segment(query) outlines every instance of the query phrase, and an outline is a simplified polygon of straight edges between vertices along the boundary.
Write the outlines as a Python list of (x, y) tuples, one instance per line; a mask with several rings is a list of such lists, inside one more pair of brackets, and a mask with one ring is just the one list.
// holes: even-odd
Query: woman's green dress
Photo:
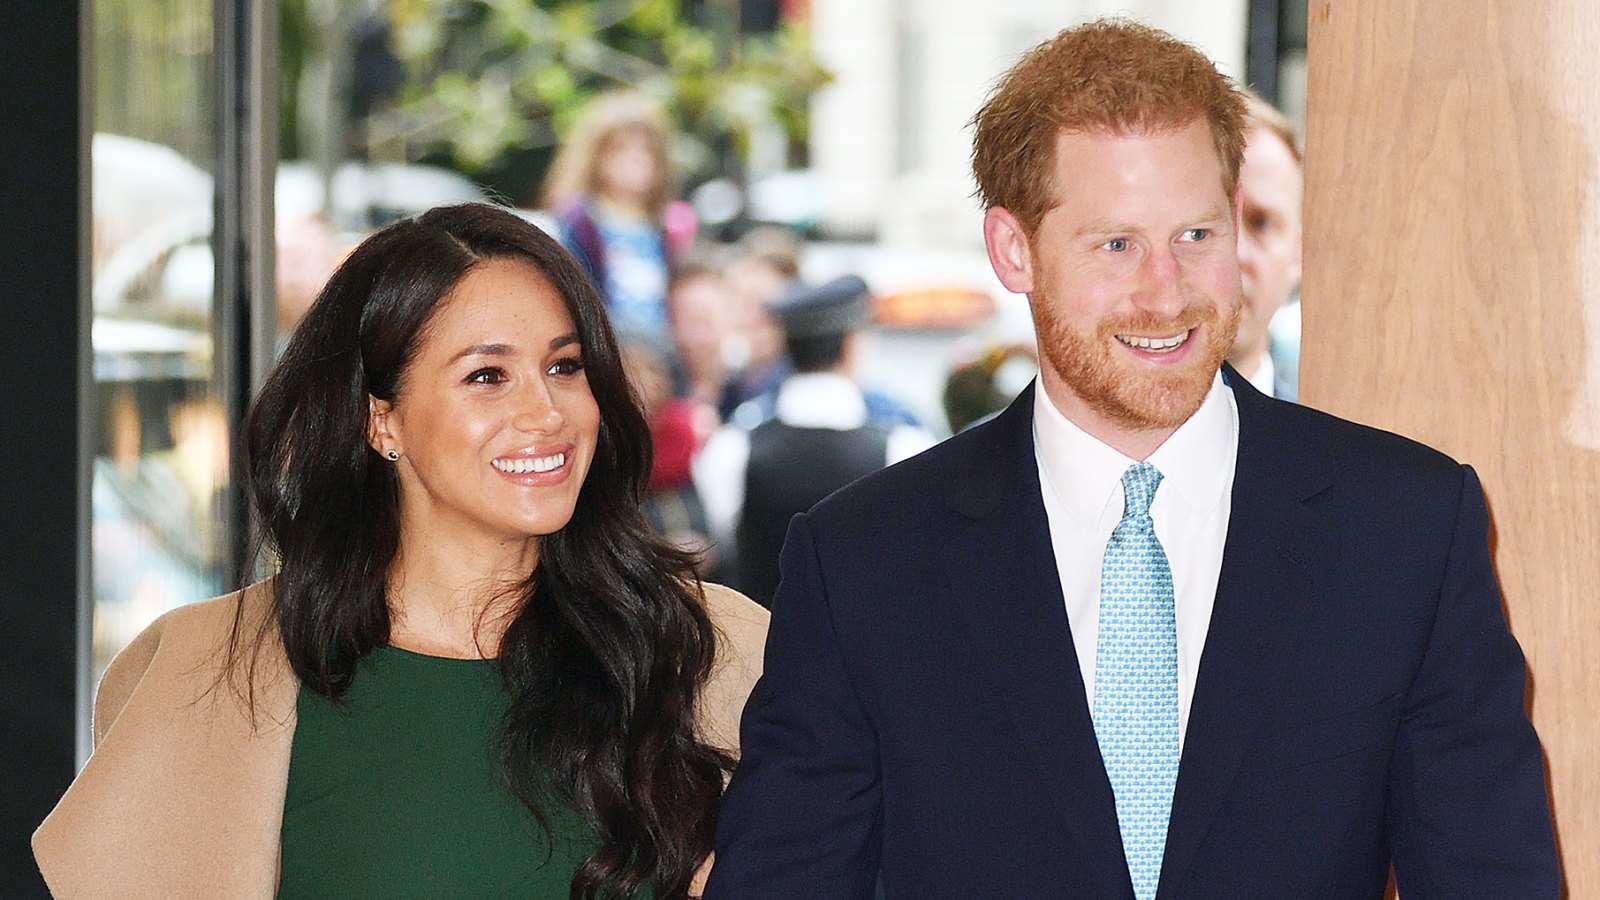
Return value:
[(509, 700), (492, 661), (439, 658), (383, 646), (364, 656), (341, 703), (300, 689), (283, 821), (280, 898), (387, 898), (518, 898), (566, 900), (573, 872), (599, 845), (592, 832), (568, 805), (541, 804), (552, 831), (548, 837), (531, 814), (503, 785), (493, 747)]

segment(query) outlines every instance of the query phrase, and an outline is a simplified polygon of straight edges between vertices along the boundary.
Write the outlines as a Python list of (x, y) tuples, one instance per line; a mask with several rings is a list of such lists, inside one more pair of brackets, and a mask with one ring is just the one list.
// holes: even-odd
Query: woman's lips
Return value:
[(492, 459), (490, 465), (503, 476), (519, 484), (538, 485), (555, 484), (565, 480), (570, 470), (569, 463), (574, 449), (570, 446), (553, 449), (534, 449)]

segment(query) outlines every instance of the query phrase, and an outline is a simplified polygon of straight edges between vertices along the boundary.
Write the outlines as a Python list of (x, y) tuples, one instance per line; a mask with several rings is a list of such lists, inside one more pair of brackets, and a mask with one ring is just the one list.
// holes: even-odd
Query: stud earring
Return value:
[(391, 461), (398, 461), (401, 455), (398, 451), (391, 449), (386, 452), (385, 456)]

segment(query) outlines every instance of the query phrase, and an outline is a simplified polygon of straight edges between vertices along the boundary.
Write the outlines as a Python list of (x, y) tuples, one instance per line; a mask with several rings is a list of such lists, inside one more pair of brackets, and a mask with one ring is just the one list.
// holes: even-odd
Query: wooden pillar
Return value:
[(1600, 52), (1600, 5), (1591, 0), (1311, 0), (1310, 9), (1301, 397), (1311, 405), (1420, 439), (1479, 469), (1491, 504), (1497, 564), (1510, 621), (1531, 665), (1533, 717), (1545, 744), (1570, 897), (1600, 898), (1600, 426)]

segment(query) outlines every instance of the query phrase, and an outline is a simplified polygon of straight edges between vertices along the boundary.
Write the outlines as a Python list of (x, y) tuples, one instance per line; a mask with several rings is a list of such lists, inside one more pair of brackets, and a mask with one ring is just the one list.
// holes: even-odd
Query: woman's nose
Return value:
[(517, 401), (517, 407), (512, 424), (519, 430), (535, 433), (558, 431), (565, 419), (554, 397), (546, 385), (541, 381), (536, 381), (520, 392)]

